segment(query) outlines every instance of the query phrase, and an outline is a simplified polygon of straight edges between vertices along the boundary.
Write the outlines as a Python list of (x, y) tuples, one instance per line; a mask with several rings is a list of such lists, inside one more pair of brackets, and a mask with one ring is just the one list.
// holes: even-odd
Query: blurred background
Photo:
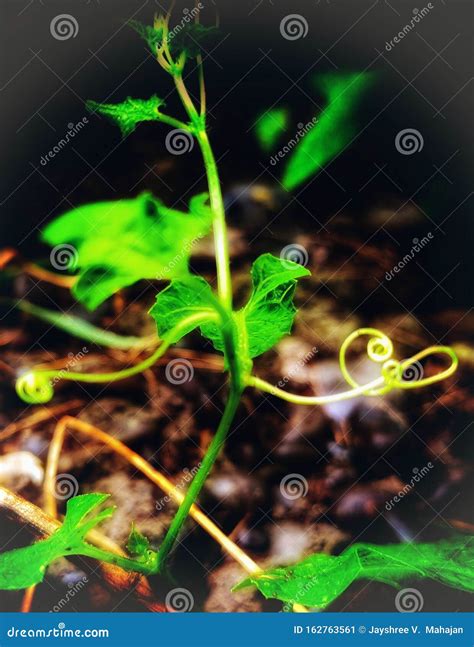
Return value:
[[(278, 254), (287, 244), (303, 247), (312, 278), (297, 291), (301, 310), (293, 337), (257, 362), (257, 372), (271, 381), (290, 373), (292, 390), (320, 393), (340, 387), (336, 353), (346, 335), (361, 325), (376, 325), (389, 332), (403, 357), (431, 344), (451, 342), (462, 356), (462, 368), (452, 380), (427, 390), (310, 411), (252, 394), (246, 396), (237, 428), (203, 498), (204, 509), (246, 550), (262, 563), (289, 563), (314, 550), (338, 551), (350, 541), (394, 542), (414, 538), (431, 541), (472, 525), (471, 451), (473, 347), (472, 282), (473, 271), (472, 168), (472, 1), (433, 0), (422, 20), (395, 45), (392, 39), (429, 3), (380, 0), (259, 1), (203, 0), (202, 23), (220, 25), (220, 34), (204, 54), (211, 138), (218, 161), (231, 229), (231, 254), (238, 303), (247, 292), (249, 263), (265, 250)], [(183, 155), (173, 155), (165, 148), (166, 126), (145, 123), (124, 140), (109, 120), (87, 113), (84, 101), (119, 102), (128, 97), (147, 98), (153, 94), (166, 98), (167, 114), (179, 114), (168, 76), (158, 67), (145, 43), (125, 24), (132, 19), (150, 23), (154, 14), (168, 8), (155, 0), (3, 0), (0, 8), (2, 143), (5, 159), (0, 184), (0, 241), (25, 259), (45, 261), (50, 251), (38, 241), (43, 224), (72, 207), (93, 201), (132, 197), (147, 189), (177, 209), (206, 187), (198, 147)], [(143, 392), (141, 380), (99, 392), (66, 386), (58, 395), (60, 400), (78, 396), (84, 401), (81, 416), (110, 428), (174, 479), (199, 459), (199, 451), (218, 421), (220, 374), (204, 373), (185, 386)], [(271, 107), (286, 107), (291, 118), (277, 150), (304, 124), (322, 112), (326, 101), (314, 83), (319, 74), (372, 71), (375, 79), (351, 117), (357, 130), (348, 148), (290, 194), (280, 184), (285, 161), (273, 166), (254, 135), (259, 116)], [(200, 531), (189, 531), (176, 559), (174, 576), (193, 592), (197, 607), (215, 611), (279, 609), (251, 594), (230, 595), (229, 588), (242, 575)], [(92, 466), (79, 450), (70, 448), (61, 470), (75, 474), (83, 489), (112, 491), (119, 505), (121, 520), (108, 531), (120, 543), (135, 513), (157, 542), (170, 519), (161, 515), (151, 522), (158, 494), (111, 455)], [(66, 335), (11, 313), (1, 321), (7, 329), (22, 328), (22, 335), (2, 359), (15, 369), (33, 363), (55, 359), (76, 348)], [(53, 292), (20, 275), (14, 283), (1, 282), (6, 296), (22, 296), (51, 308), (51, 301), (98, 324), (117, 319), (116, 302), (88, 315), (62, 291)], [(394, 590), (382, 584), (360, 585), (337, 600), (331, 610), (393, 610)], [(144, 313), (153, 301), (154, 290), (127, 289), (124, 304), (140, 294), (115, 327), (118, 332), (139, 334), (153, 330)], [(426, 611), (469, 609), (467, 595), (429, 582), (420, 583)], [(118, 601), (94, 580), (65, 610), (99, 608), (135, 610), (132, 599)], [(28, 451), (43, 460), (53, 423), (10, 437), (3, 451)], [(4, 377), (2, 425), (7, 426), (26, 413), (13, 392), (10, 374)], [(436, 466), (393, 512), (383, 506), (430, 460)], [(279, 484), (289, 472), (302, 475), (309, 489), (299, 500), (282, 499)], [(308, 33), (294, 40), (282, 37), (281, 21), (291, 13), (304, 18)], [(416, 129), (423, 143), (413, 154), (402, 154), (394, 142), (404, 129)], [(74, 17), (74, 35), (61, 41), (50, 33), (52, 20), (61, 13)], [(69, 128), (86, 117), (87, 123), (53, 159), (43, 160)], [(429, 235), (429, 242), (398, 275), (386, 276), (418, 241)], [(194, 261), (197, 271), (212, 275), (212, 248), (204, 243)], [(33, 608), (47, 610), (59, 596), (43, 585)], [(40, 492), (29, 482), (18, 490), (40, 505)], [(176, 23), (193, 7), (185, 1), (175, 5)], [(56, 588), (71, 586), (61, 571), (50, 578)], [(356, 367), (362, 376), (371, 374), (362, 351)], [(91, 367), (104, 365), (98, 349), (88, 357)], [(5, 596), (7, 608), (18, 608), (19, 594)], [(209, 353), (212, 349), (196, 339), (198, 350)], [(294, 362), (307, 357), (295, 375)]]

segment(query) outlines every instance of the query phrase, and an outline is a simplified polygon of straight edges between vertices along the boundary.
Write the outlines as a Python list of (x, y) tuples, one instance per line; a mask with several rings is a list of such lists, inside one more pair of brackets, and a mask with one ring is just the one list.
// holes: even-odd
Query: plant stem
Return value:
[[(194, 127), (195, 134), (202, 153), (209, 189), (209, 197), (213, 218), (213, 229), (219, 298), (221, 302), (228, 310), (232, 310), (232, 290), (229, 253), (224, 204), (216, 161), (210, 143), (206, 130), (205, 121), (205, 114), (199, 114), (186, 88), (181, 73), (174, 77), (175, 85), (185, 109)], [(202, 78), (201, 83), (201, 97), (203, 97), (204, 87)]]
[(160, 547), (158, 555), (158, 571), (161, 571), (166, 560), (194, 503), (199, 495), (204, 484), (222, 448), (233, 420), (240, 401), (241, 393), (241, 389), (231, 385), (229, 396), (225, 408), (224, 412), (215, 435), (208, 448), (204, 458), (174, 518)]
[(197, 134), (197, 138), (200, 146), (206, 170), (211, 208), (213, 213), (213, 225), (214, 243), (216, 259), (218, 290), (219, 297), (224, 306), (230, 310), (232, 307), (232, 290), (228, 241), (224, 206), (217, 166), (207, 133), (204, 127)]

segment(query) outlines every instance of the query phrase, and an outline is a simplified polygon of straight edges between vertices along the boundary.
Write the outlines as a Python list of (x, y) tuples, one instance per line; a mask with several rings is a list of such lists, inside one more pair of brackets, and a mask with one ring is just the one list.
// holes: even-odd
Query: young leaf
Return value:
[[(155, 305), (151, 308), (150, 313), (157, 323), (158, 334), (162, 338), (168, 335), (169, 331), (184, 320), (195, 314), (204, 313), (214, 314), (215, 310), (213, 304), (214, 299), (210, 285), (201, 277), (195, 276), (190, 276), (184, 279), (172, 281), (170, 285), (157, 295)], [(190, 325), (182, 329), (180, 334), (170, 339), (171, 343), (175, 343), (198, 326), (190, 322)]]
[(0, 589), (19, 589), (28, 587), (42, 581), (48, 565), (60, 557), (75, 554), (84, 554), (84, 537), (87, 532), (105, 518), (113, 514), (114, 508), (110, 507), (90, 519), (89, 514), (107, 499), (110, 495), (93, 493), (79, 496), (70, 499), (67, 503), (67, 513), (63, 524), (50, 538), (38, 542), (32, 545), (0, 554)]
[(146, 558), (147, 555), (150, 548), (150, 543), (147, 537), (142, 534), (136, 529), (135, 524), (132, 524), (131, 531), (127, 543), (127, 549), (129, 553), (133, 556), (137, 558), (139, 557)]
[(59, 217), (47, 226), (42, 233), (43, 240), (53, 246), (72, 245), (76, 252), (74, 260), (79, 270), (79, 278), (72, 288), (74, 296), (92, 310), (118, 290), (143, 278), (168, 280), (188, 275), (188, 262), (194, 241), (208, 233), (212, 218), (210, 210), (206, 205), (207, 194), (195, 196), (190, 202), (189, 214), (168, 208), (149, 193), (144, 193), (136, 198), (90, 204), (73, 209)]
[(354, 74), (328, 74), (317, 78), (316, 85), (327, 98), (328, 104), (320, 116), (315, 126), (308, 131), (297, 145), (285, 168), (282, 180), (284, 187), (288, 190), (292, 190), (317, 171), (325, 164), (339, 153), (349, 142), (356, 132), (356, 122), (353, 114), (360, 98), (367, 88), (372, 78), (371, 73), (358, 73)]
[(270, 254), (263, 254), (254, 263), (251, 271), (253, 290), (249, 300), (242, 312), (246, 327), (248, 351), (251, 358), (258, 356), (275, 345), (282, 337), (290, 332), (296, 312), (293, 302), (293, 298), (298, 279), (311, 273), (303, 266), (291, 261), (278, 258)]
[[(199, 23), (192, 22), (187, 24), (179, 24), (174, 27), (170, 27), (168, 31), (167, 44), (171, 54), (176, 58), (184, 51), (189, 58), (194, 58), (200, 53), (202, 49), (213, 45), (219, 32), (218, 28), (205, 26)], [(130, 21), (129, 24), (147, 43), (152, 53), (156, 56), (157, 50), (162, 45), (164, 33), (163, 26), (163, 18), (158, 17), (155, 21), (154, 26), (145, 25), (135, 20)]]
[(164, 102), (155, 95), (146, 100), (139, 99), (135, 99), (128, 97), (124, 102), (116, 104), (106, 104), (98, 103), (92, 100), (87, 101), (86, 105), (89, 110), (106, 116), (117, 123), (124, 137), (131, 133), (140, 122), (149, 121), (158, 121), (158, 109)]
[(288, 111), (284, 108), (275, 108), (263, 113), (258, 119), (255, 125), (255, 134), (260, 145), (264, 151), (268, 152), (272, 150), (276, 143), (288, 126)]
[(366, 579), (379, 581), (396, 587), (404, 580), (411, 578), (430, 578), (452, 587), (474, 592), (474, 545), (472, 537), (457, 537), (437, 544), (405, 544), (380, 546), (369, 544), (355, 544), (347, 549), (339, 556), (332, 556), (324, 554), (314, 554), (294, 566), (270, 569), (259, 575), (252, 576), (236, 586), (234, 590), (253, 585), (267, 598), (275, 598), (290, 604), (297, 603), (316, 608), (324, 608), (332, 602), (357, 579)]

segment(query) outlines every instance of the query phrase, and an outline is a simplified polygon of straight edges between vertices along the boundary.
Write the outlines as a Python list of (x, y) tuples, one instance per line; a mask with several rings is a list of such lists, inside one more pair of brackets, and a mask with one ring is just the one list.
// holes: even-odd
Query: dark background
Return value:
[[(201, 20), (211, 25), (218, 14), (222, 33), (205, 58), (212, 136), (225, 190), (256, 179), (275, 185), (272, 175), (282, 171), (269, 165), (269, 156), (261, 152), (250, 129), (258, 114), (272, 105), (286, 105), (291, 111), (294, 132), (296, 123), (309, 121), (325, 105), (310, 83), (316, 74), (329, 71), (376, 70), (377, 80), (357, 115), (358, 137), (314, 179), (298, 190), (281, 215), (296, 229), (315, 231), (338, 211), (348, 215), (355, 226), (365, 227), (369, 211), (382, 205), (407, 205), (391, 220), (387, 230), (400, 246), (401, 258), (412, 245), (399, 234), (412, 210), (417, 212), (417, 225), (421, 236), (430, 231), (436, 236), (423, 255), (424, 266), (436, 281), (442, 280), (446, 293), (427, 279), (426, 290), (435, 287), (433, 297), (461, 307), (470, 304), (472, 221), (468, 214), (471, 206), (472, 134), (471, 37), (473, 2), (433, 0), (433, 10), (389, 53), (384, 46), (412, 19), (414, 7), (411, 2), (373, 0), (280, 2), (216, 0), (205, 4)], [(166, 97), (171, 89), (170, 80), (157, 66), (143, 41), (123, 23), (132, 17), (148, 23), (162, 5), (157, 1), (95, 0), (2, 0), (0, 36), (4, 52), (1, 63), (2, 147), (5, 159), (1, 182), (1, 244), (18, 247), (26, 257), (45, 253), (38, 245), (38, 230), (45, 221), (71, 207), (89, 201), (134, 195), (147, 188), (171, 204), (181, 205), (191, 194), (205, 188), (197, 146), (191, 154), (174, 159), (163, 147), (166, 128), (145, 124), (123, 142), (117, 128), (95, 116), (65, 149), (44, 167), (39, 161), (66, 133), (68, 125), (86, 116), (85, 99), (119, 101), (130, 95), (145, 98), (154, 93)], [(280, 37), (279, 23), (287, 13), (301, 13), (310, 25), (307, 37), (291, 42)], [(393, 144), (396, 133), (405, 128), (417, 128), (424, 137), (424, 150), (411, 156), (400, 155)], [(71, 13), (79, 24), (78, 36), (61, 42), (52, 38), (48, 25), (58, 13)], [(187, 3), (178, 3), (174, 16), (178, 22)], [(168, 112), (173, 112), (175, 102), (168, 98)]]

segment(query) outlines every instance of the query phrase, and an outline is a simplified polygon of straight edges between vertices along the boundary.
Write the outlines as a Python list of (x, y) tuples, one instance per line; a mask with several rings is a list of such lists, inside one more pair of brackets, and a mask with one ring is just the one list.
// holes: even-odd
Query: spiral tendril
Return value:
[[(413, 389), (436, 383), (450, 376), (456, 371), (458, 364), (458, 359), (452, 348), (445, 346), (430, 346), (411, 357), (401, 361), (392, 358), (393, 350), (393, 344), (389, 337), (379, 330), (372, 328), (360, 328), (349, 335), (342, 344), (339, 355), (340, 368), (346, 382), (356, 390), (364, 387), (356, 381), (347, 368), (346, 357), (350, 345), (358, 338), (362, 336), (370, 336), (367, 345), (367, 356), (373, 361), (381, 364), (381, 385), (374, 388), (368, 388), (364, 395), (373, 396), (386, 394), (393, 389)], [(425, 378), (419, 361), (435, 354), (442, 355), (447, 355), (451, 361), (450, 365), (442, 371), (432, 376)], [(409, 379), (413, 374), (416, 379)]]
[(43, 404), (49, 402), (52, 398), (54, 394), (54, 389), (49, 375), (41, 371), (29, 371), (18, 378), (15, 385), (16, 392), (23, 401), (29, 404)]

